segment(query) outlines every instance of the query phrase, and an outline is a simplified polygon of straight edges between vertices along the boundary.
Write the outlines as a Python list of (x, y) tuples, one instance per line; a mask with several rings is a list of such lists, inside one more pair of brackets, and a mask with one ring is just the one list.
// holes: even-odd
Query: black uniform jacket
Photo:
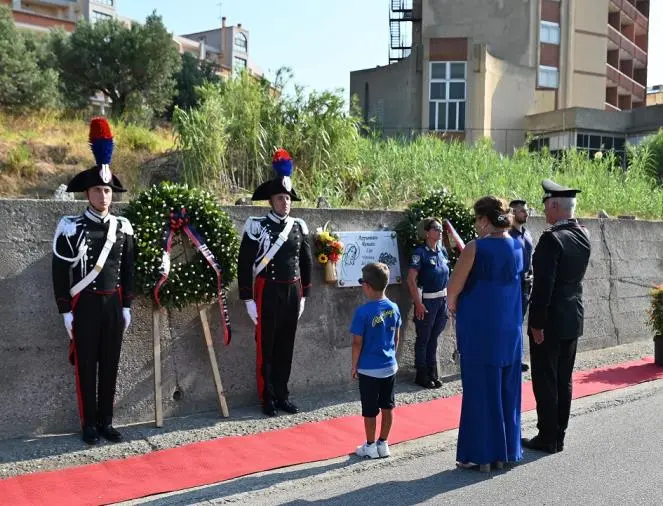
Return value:
[[(56, 232), (53, 245), (52, 275), (54, 292), (59, 312), (64, 313), (72, 310), (72, 298), (69, 290), (94, 269), (98, 258), (106, 241), (109, 224), (109, 214), (103, 220), (89, 211), (79, 216), (66, 216), (61, 219)], [(129, 221), (122, 217), (117, 217), (116, 240), (101, 271), (93, 281), (85, 289), (100, 294), (109, 294), (121, 289), (123, 307), (130, 307), (133, 296), (133, 230)]]
[(544, 338), (568, 340), (575, 339), (583, 334), (584, 309), (582, 298), (582, 283), (590, 257), (590, 243), (588, 231), (574, 220), (567, 220), (543, 232), (533, 254), (534, 283), (529, 308), (529, 328), (544, 329)]
[[(303, 297), (307, 297), (311, 287), (312, 265), (312, 255), (307, 226), (303, 220), (291, 217), (294, 223), (287, 239), (272, 259), (258, 275), (265, 278), (269, 281), (284, 283), (291, 283), (301, 279)], [(242, 300), (253, 299), (254, 266), (258, 265), (262, 259), (276, 241), (279, 234), (285, 227), (285, 221), (271, 212), (263, 217), (250, 217), (245, 224), (238, 260), (238, 277), (239, 295)]]

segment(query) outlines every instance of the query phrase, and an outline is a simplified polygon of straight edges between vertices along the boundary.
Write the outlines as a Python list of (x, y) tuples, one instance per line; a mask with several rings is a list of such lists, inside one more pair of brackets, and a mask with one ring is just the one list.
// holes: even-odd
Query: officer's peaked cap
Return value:
[(542, 180), (542, 187), (544, 192), (543, 201), (544, 203), (548, 198), (559, 197), (563, 197), (572, 198), (576, 196), (576, 194), (581, 193), (581, 190), (562, 186), (548, 179)]

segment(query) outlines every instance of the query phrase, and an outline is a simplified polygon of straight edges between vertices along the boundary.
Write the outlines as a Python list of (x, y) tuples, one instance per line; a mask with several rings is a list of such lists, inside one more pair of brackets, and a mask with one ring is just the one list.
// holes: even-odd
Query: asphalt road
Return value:
[[(337, 505), (374, 505), (455, 504), (604, 505), (619, 504), (648, 505), (663, 504), (663, 380), (575, 401), (565, 452), (553, 455), (527, 451), (522, 464), (508, 470), (486, 474), (454, 468), (456, 430), (391, 447), (392, 457), (378, 461), (362, 461), (355, 457), (347, 457), (310, 465), (298, 466), (238, 479), (197, 489), (125, 503), (133, 505), (168, 506), (199, 504), (302, 505), (314, 504)], [(529, 413), (524, 416), (524, 436), (534, 435), (535, 414)]]

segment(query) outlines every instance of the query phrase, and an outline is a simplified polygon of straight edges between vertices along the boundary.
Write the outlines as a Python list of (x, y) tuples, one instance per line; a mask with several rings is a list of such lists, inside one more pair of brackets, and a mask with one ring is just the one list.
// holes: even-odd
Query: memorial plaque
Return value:
[(381, 262), (387, 265), (390, 270), (389, 284), (401, 283), (400, 260), (396, 233), (392, 231), (377, 231), (369, 232), (362, 231), (358, 232), (337, 232), (344, 245), (344, 252), (337, 265), (338, 287), (354, 287), (359, 286), (358, 280), (362, 277), (362, 267), (369, 263)]

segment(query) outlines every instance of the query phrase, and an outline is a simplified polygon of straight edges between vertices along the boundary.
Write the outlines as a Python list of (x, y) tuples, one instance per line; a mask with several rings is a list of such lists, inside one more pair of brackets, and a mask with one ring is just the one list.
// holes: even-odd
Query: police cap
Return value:
[(548, 198), (557, 197), (564, 197), (571, 198), (575, 197), (577, 193), (581, 193), (582, 190), (565, 187), (556, 183), (548, 179), (542, 180), (542, 187), (544, 192), (543, 201), (544, 203)]

